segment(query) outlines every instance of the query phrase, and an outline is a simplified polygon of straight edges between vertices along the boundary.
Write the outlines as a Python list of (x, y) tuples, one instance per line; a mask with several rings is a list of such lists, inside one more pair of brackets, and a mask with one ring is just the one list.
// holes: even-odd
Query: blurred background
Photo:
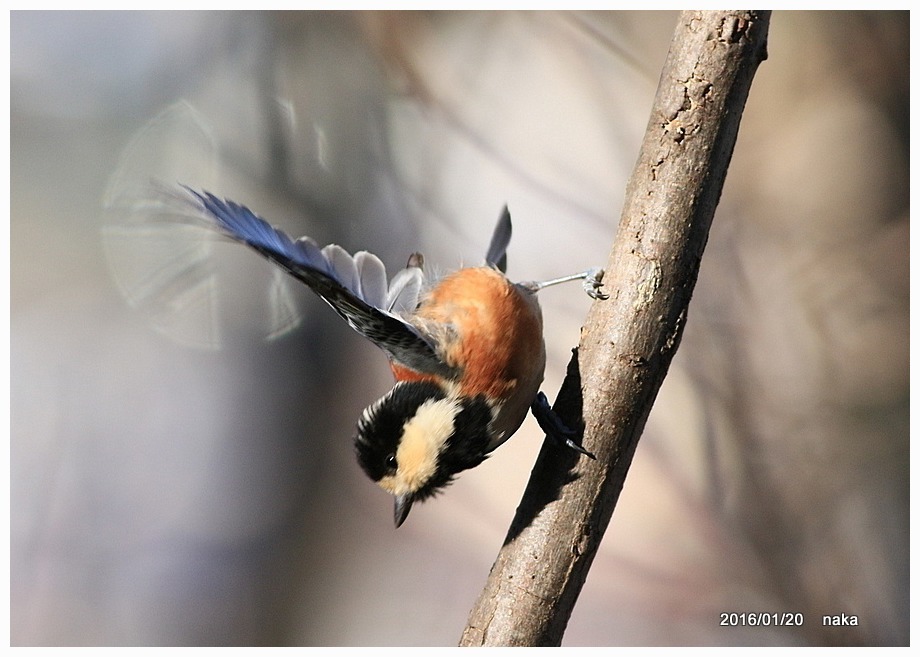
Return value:
[[(605, 263), (677, 13), (244, 13), (19, 13), (11, 13), (11, 642), (22, 645), (455, 645), (510, 523), (543, 438), (532, 419), (482, 466), (466, 473), (441, 497), (416, 507), (402, 529), (393, 530), (391, 499), (365, 478), (352, 457), (354, 420), (392, 383), (384, 358), (307, 291), (278, 285), (270, 267), (244, 249), (161, 223), (149, 182), (185, 182), (243, 202), (291, 233), (378, 253), (392, 272), (418, 249), (435, 272), (480, 262), (501, 206), (508, 202), (515, 222), (508, 273), (518, 280), (553, 277)], [(570, 621), (563, 645), (904, 645), (908, 644), (909, 13), (778, 12), (771, 19), (768, 59), (757, 73), (681, 345), (638, 449), (610, 528)], [(549, 363), (544, 389), (552, 400), (590, 301), (576, 285), (542, 292)], [(802, 612), (799, 627), (720, 627), (720, 612)], [(822, 615), (857, 615), (856, 627), (822, 627)]]

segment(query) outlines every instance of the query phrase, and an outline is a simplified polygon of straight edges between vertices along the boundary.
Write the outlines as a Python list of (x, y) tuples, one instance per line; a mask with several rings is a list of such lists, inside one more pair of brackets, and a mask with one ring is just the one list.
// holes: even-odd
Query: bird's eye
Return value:
[(398, 466), (397, 459), (395, 453), (391, 453), (386, 457), (385, 462), (386, 467), (391, 470), (396, 470)]

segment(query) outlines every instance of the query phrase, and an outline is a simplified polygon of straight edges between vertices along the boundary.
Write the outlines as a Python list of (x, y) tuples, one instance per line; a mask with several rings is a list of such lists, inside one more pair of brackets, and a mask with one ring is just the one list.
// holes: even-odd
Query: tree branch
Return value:
[(529, 484), (481, 596), (472, 610), (460, 645), (559, 645), (573, 608), (610, 519), (645, 422), (681, 337), (704, 248), (734, 147), (742, 113), (756, 68), (765, 58), (769, 11), (682, 12), (662, 75), (637, 164), (629, 182), (619, 229), (610, 256), (604, 285), (611, 298), (593, 304), (554, 408), (573, 427), (584, 421), (584, 446), (598, 456), (596, 463), (547, 442), (538, 457)]

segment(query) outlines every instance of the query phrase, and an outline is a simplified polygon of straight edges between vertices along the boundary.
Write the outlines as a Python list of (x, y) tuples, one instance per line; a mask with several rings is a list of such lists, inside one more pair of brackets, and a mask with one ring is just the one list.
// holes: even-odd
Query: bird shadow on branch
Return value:
[[(503, 546), (513, 542), (521, 533), (548, 506), (559, 498), (563, 488), (580, 477), (574, 467), (583, 456), (576, 451), (560, 444), (547, 437), (533, 469), (528, 485), (506, 535)], [(566, 425), (577, 433), (573, 440), (580, 445), (584, 432), (581, 380), (577, 347), (572, 349), (572, 357), (567, 367), (567, 371), (553, 409)]]

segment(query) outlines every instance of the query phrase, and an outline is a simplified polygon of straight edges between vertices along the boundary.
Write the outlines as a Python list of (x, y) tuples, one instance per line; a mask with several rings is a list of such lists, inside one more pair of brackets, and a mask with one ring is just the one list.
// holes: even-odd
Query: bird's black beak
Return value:
[(394, 519), (396, 528), (399, 528), (403, 523), (408, 515), (413, 503), (413, 497), (409, 494), (395, 496), (394, 513)]

